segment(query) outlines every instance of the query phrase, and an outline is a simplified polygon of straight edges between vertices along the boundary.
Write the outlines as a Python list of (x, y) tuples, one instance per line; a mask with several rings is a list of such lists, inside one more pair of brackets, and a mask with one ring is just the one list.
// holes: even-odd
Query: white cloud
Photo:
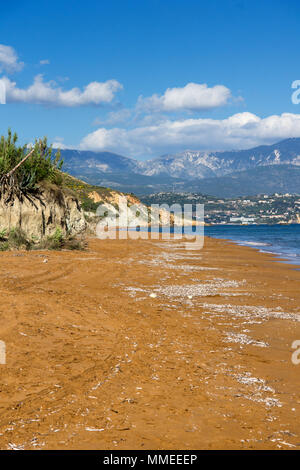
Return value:
[(54, 139), (54, 142), (52, 144), (53, 149), (58, 149), (60, 150), (73, 148), (70, 146), (66, 146), (63, 142), (59, 141), (55, 141)]
[(70, 147), (66, 147), (66, 145), (64, 143), (64, 138), (62, 137), (57, 136), (55, 137), (54, 138), (54, 142), (53, 140), (52, 147), (55, 149), (59, 149), (72, 148)]
[(34, 83), (27, 88), (23, 89), (17, 87), (15, 82), (4, 76), (0, 81), (2, 83), (4, 83), (6, 90), (6, 103), (30, 103), (41, 104), (51, 106), (63, 106), (70, 107), (88, 105), (98, 105), (108, 103), (112, 101), (117, 91), (122, 89), (122, 85), (116, 80), (109, 80), (105, 82), (91, 82), (81, 90), (78, 88), (73, 88), (65, 92), (52, 81), (44, 82), (42, 75), (37, 75), (34, 79)]
[(210, 88), (206, 84), (188, 83), (187, 85), (181, 88), (168, 88), (163, 95), (155, 94), (148, 98), (139, 97), (137, 108), (142, 111), (161, 111), (166, 112), (189, 111), (193, 111), (208, 110), (225, 105), (231, 97), (231, 91), (226, 87), (222, 85), (217, 85)]
[(40, 60), (40, 65), (46, 65), (50, 64), (50, 60), (46, 59)]
[(109, 112), (107, 118), (103, 119), (99, 118), (95, 118), (93, 122), (93, 126), (108, 125), (112, 125), (125, 122), (129, 120), (131, 118), (132, 112), (130, 109), (124, 108), (117, 111), (113, 111)]
[(112, 129), (100, 128), (84, 137), (79, 145), (81, 149), (101, 151), (108, 150), (133, 156), (142, 156), (147, 157), (156, 156), (164, 153), (181, 151), (187, 149), (201, 150), (214, 149), (232, 149), (249, 148), (256, 145), (271, 143), (290, 137), (300, 137), (300, 114), (284, 113), (280, 115), (272, 115), (265, 118), (261, 118), (251, 113), (246, 112), (235, 114), (222, 120), (206, 119), (166, 120), (155, 125), (142, 126), (131, 129), (126, 129), (117, 127)]
[(18, 58), (17, 54), (13, 48), (13, 47), (0, 44), (0, 72), (6, 71), (8, 73), (12, 73), (18, 71), (22, 69), (24, 65), (24, 63), (19, 61)]

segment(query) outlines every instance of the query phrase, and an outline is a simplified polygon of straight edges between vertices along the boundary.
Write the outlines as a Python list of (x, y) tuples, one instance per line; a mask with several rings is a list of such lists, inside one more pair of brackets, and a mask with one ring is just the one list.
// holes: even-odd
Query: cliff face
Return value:
[[(111, 222), (112, 225), (116, 224), (122, 226), (122, 221), (127, 224), (139, 225), (145, 227), (151, 225), (149, 224), (166, 226), (173, 225), (185, 226), (202, 225), (204, 224), (198, 221), (193, 221), (191, 215), (182, 217), (182, 214), (174, 214), (163, 208), (152, 208), (145, 205), (136, 197), (132, 195), (124, 194), (111, 190), (109, 195), (105, 199), (102, 197), (95, 191), (88, 193), (89, 198), (103, 207), (107, 210), (108, 214), (104, 219)], [(93, 214), (90, 214), (93, 218)]]
[(32, 197), (32, 202), (25, 198), (21, 201), (17, 198), (11, 203), (7, 204), (2, 196), (0, 199), (0, 230), (9, 230), (17, 227), (22, 229), (29, 238), (40, 240), (44, 237), (52, 235), (58, 226), (64, 235), (68, 233), (72, 235), (83, 232), (86, 227), (86, 223), (83, 212), (76, 197), (71, 194), (66, 193), (57, 187), (42, 188), (37, 197)]

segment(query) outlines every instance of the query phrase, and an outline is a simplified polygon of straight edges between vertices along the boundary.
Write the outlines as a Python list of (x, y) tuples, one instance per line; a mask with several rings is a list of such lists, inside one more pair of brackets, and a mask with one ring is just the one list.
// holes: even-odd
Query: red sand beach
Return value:
[(8, 252), (0, 254), (1, 304), (0, 339), (6, 342), (7, 364), (1, 365), (0, 422), (0, 449), (296, 449), (300, 447), (300, 366), (292, 363), (292, 342), (300, 338), (299, 273), (294, 266), (276, 262), (272, 256), (228, 242), (206, 238), (203, 250), (187, 251), (181, 241), (113, 240), (104, 241), (91, 239), (87, 252)]

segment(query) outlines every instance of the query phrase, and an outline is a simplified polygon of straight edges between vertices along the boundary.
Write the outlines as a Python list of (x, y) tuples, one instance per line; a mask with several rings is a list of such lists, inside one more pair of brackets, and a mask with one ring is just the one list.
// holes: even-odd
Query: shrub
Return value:
[(17, 227), (10, 230), (8, 234), (7, 241), (8, 243), (11, 248), (23, 248), (30, 249), (31, 243), (27, 238), (25, 232), (21, 229)]
[(63, 247), (65, 240), (63, 236), (62, 230), (58, 227), (57, 227), (54, 234), (48, 237), (41, 241), (41, 243), (37, 245), (37, 248), (44, 248), (54, 250), (59, 250)]
[(60, 228), (58, 227), (53, 235), (46, 238), (38, 242), (34, 239), (29, 240), (24, 232), (19, 228), (14, 228), (9, 231), (3, 230), (0, 233), (0, 251), (14, 250), (18, 249), (35, 250), (59, 250), (63, 249), (70, 250), (84, 250), (86, 246), (85, 241), (69, 235), (64, 236)]
[(25, 233), (21, 229), (17, 227), (10, 230), (8, 233), (6, 229), (0, 231), (0, 251), (5, 251), (11, 249), (27, 249), (27, 250), (31, 248), (32, 244), (27, 238)]
[(100, 204), (100, 202), (97, 202), (97, 203), (92, 200), (88, 198), (84, 198), (81, 203), (81, 207), (82, 207), (84, 211), (89, 212), (96, 212), (98, 207)]
[(49, 236), (41, 241), (41, 242), (37, 244), (32, 248), (37, 249), (59, 250), (63, 249), (70, 250), (81, 250), (85, 249), (85, 242), (81, 239), (68, 235), (64, 236), (60, 228), (58, 227), (53, 235)]
[(7, 229), (4, 229), (0, 231), (0, 241), (1, 241), (5, 240), (7, 233)]
[[(62, 184), (62, 177), (60, 171), (63, 164), (59, 150), (54, 156), (51, 145), (49, 148), (46, 138), (35, 141), (32, 154), (16, 169), (11, 180), (5, 181), (6, 187), (13, 186), (21, 193), (31, 192), (35, 190), (38, 183), (46, 180), (58, 184)], [(16, 133), (13, 134), (9, 128), (7, 137), (2, 136), (0, 140), (0, 180), (4, 181), (5, 176), (19, 164), (22, 160), (30, 151), (26, 146), (18, 146), (17, 142), (18, 138)]]

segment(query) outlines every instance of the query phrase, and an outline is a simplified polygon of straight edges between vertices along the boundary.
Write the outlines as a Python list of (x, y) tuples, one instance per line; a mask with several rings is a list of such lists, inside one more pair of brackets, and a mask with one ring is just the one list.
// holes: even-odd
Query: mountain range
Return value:
[(169, 154), (145, 161), (138, 161), (131, 158), (108, 152), (97, 152), (67, 149), (61, 151), (64, 162), (64, 170), (88, 183), (111, 187), (123, 191), (135, 193), (139, 195), (172, 190), (187, 192), (200, 192), (221, 197), (233, 197), (251, 195), (262, 193), (271, 194), (277, 192), (300, 193), (300, 138), (290, 138), (271, 145), (265, 145), (245, 150), (221, 151), (186, 151), (176, 154)]

